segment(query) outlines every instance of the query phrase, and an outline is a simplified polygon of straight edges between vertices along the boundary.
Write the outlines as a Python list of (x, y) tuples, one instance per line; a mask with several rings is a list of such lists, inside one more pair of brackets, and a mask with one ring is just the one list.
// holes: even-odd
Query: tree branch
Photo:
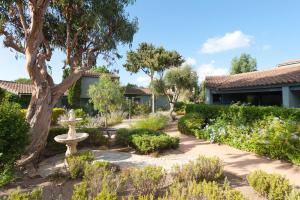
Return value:
[(28, 33), (28, 24), (27, 24), (23, 8), (23, 4), (21, 0), (17, 0), (16, 3), (17, 8), (19, 13), (20, 21), (24, 31), (25, 37), (25, 39), (27, 39)]
[(8, 47), (12, 48), (18, 52), (23, 54), (25, 53), (25, 49), (21, 45), (17, 44), (15, 38), (8, 32), (4, 30), (1, 30), (0, 33), (1, 34), (5, 36), (4, 40), (3, 42), (6, 47)]

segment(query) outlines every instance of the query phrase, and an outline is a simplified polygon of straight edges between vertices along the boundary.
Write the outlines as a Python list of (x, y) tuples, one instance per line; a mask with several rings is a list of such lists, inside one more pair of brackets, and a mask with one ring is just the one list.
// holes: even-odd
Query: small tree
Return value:
[(156, 94), (167, 95), (170, 106), (170, 114), (172, 118), (172, 115), (174, 110), (174, 106), (178, 100), (179, 95), (183, 92), (187, 90), (194, 90), (197, 86), (198, 77), (195, 71), (193, 71), (191, 67), (187, 65), (184, 66), (179, 68), (173, 68), (168, 70), (162, 79), (160, 79), (153, 81), (151, 87)]
[(91, 85), (88, 91), (90, 97), (95, 109), (99, 111), (105, 118), (105, 127), (107, 127), (107, 121), (108, 115), (112, 112), (117, 110), (122, 106), (124, 99), (124, 91), (122, 87), (120, 85), (119, 81), (115, 81), (110, 78), (109, 76), (104, 75), (102, 76), (101, 76), (99, 81), (96, 85)]
[(257, 70), (257, 64), (256, 59), (251, 57), (250, 54), (241, 53), (240, 57), (235, 57), (232, 59), (231, 66), (231, 74), (236, 74), (248, 72), (255, 71)]
[[(135, 51), (131, 51), (127, 52), (127, 59), (126, 64), (124, 64), (125, 69), (131, 72), (136, 73), (141, 70), (150, 77), (151, 82), (153, 81), (156, 71), (162, 77), (165, 70), (173, 67), (177, 67), (181, 65), (184, 61), (179, 53), (175, 51), (168, 51), (161, 47), (158, 48), (151, 44), (145, 43), (140, 43), (138, 49)], [(155, 99), (154, 93), (152, 93), (152, 112), (156, 111), (154, 103)]]

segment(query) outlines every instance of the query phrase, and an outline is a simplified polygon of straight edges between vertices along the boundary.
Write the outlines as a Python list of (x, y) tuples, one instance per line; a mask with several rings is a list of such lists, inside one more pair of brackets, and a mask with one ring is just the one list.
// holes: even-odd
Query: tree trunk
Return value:
[(175, 116), (173, 116), (174, 108), (174, 103), (172, 102), (169, 103), (170, 107), (170, 111), (169, 109), (171, 119), (174, 121), (175, 120)]

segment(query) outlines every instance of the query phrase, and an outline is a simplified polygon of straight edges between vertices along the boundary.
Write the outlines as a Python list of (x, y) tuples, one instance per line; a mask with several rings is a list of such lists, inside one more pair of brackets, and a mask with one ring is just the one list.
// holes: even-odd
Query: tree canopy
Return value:
[(91, 103), (93, 103), (95, 109), (99, 111), (106, 119), (108, 114), (119, 109), (120, 109), (123, 104), (124, 98), (124, 90), (122, 86), (121, 88), (119, 81), (113, 80), (109, 76), (105, 75), (104, 75), (99, 78), (99, 82), (97, 84), (93, 85), (90, 86), (88, 92), (91, 99), (90, 98)]
[(257, 70), (257, 63), (255, 58), (252, 58), (250, 54), (241, 53), (240, 57), (234, 57), (232, 60), (231, 65), (231, 69), (230, 73), (232, 74), (236, 74), (248, 72), (255, 71)]
[[(163, 76), (164, 71), (172, 67), (177, 67), (181, 65), (184, 61), (181, 55), (176, 51), (169, 51), (162, 47), (157, 47), (152, 44), (143, 42), (139, 44), (139, 46), (136, 51), (132, 51), (127, 52), (127, 59), (125, 65), (124, 63), (124, 68), (128, 71), (133, 72), (131, 73), (136, 73), (141, 70), (150, 77), (152, 83), (154, 79), (155, 73), (158, 73), (160, 77), (164, 77)], [(152, 96), (152, 112), (154, 112), (155, 105), (154, 104), (155, 98), (153, 93)]]
[(191, 66), (186, 65), (178, 68), (172, 68), (166, 71), (166, 72), (163, 78), (161, 79), (154, 80), (151, 85), (151, 89), (157, 94), (166, 95), (168, 98), (168, 102), (169, 100), (171, 115), (172, 113), (174, 108), (174, 104), (178, 101), (179, 95), (183, 92), (187, 90), (191, 90), (189, 91), (195, 90), (198, 86), (197, 87), (198, 81), (198, 77), (196, 72), (192, 70)]
[(19, 78), (14, 81), (14, 82), (18, 83), (27, 84), (32, 84), (32, 83), (31, 79), (25, 78)]

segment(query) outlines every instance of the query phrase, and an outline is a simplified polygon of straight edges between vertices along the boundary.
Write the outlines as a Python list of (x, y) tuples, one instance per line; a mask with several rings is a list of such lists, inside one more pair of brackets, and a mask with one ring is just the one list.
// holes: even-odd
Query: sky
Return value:
[[(300, 59), (300, 0), (226, 0), (138, 0), (126, 9), (131, 19), (137, 16), (139, 24), (139, 29), (134, 38), (131, 49), (135, 50), (140, 42), (148, 42), (158, 46), (162, 46), (169, 50), (177, 50), (193, 68), (198, 73), (199, 81), (203, 80), (207, 75), (223, 75), (229, 73), (232, 58), (238, 56), (242, 53), (248, 53), (253, 57), (257, 59), (257, 66), (258, 70), (266, 69), (274, 67), (278, 64), (293, 59)], [(16, 60), (16, 54), (2, 45), (0, 48), (0, 80), (13, 80), (23, 77), (28, 77), (27, 73), (24, 66), (25, 62), (24, 58), (20, 56)], [(142, 86), (147, 86), (149, 82), (149, 78), (141, 72), (134, 74), (127, 72), (122, 66), (126, 60), (126, 52), (130, 50), (129, 46), (119, 46), (118, 50), (123, 57), (111, 66), (110, 69), (118, 69), (120, 78), (122, 84), (132, 83)], [(56, 83), (61, 81), (64, 56), (61, 52), (55, 51), (49, 64), (51, 67), (51, 72)], [(105, 64), (100, 57), (97, 63)]]

